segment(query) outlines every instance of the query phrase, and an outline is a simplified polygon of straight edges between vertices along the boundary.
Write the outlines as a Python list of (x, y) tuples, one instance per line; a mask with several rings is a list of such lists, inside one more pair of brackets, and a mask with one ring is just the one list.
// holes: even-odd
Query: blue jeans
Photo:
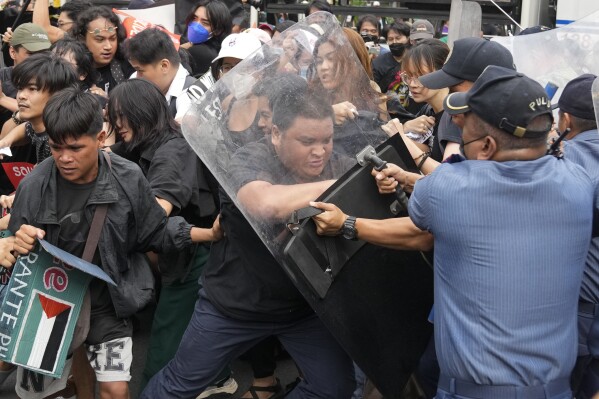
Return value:
[(287, 397), (291, 399), (323, 398), (338, 399), (350, 398), (355, 386), (353, 365), (351, 360), (320, 321), (315, 314), (292, 322), (278, 323), (258, 322), (232, 319), (219, 312), (208, 300), (201, 289), (200, 297), (196, 303), (194, 313), (175, 356), (161, 371), (152, 378), (139, 399), (174, 399), (195, 398), (198, 392), (202, 392), (229, 363), (265, 338), (272, 335), (277, 336), (282, 344), (303, 372), (304, 378)]

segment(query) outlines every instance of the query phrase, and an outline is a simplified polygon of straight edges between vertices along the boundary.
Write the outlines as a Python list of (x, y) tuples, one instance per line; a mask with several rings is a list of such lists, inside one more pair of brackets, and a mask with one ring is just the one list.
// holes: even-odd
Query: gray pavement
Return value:
[[(139, 330), (134, 333), (133, 344), (134, 342), (133, 351), (132, 378), (130, 384), (131, 398), (133, 399), (138, 397), (140, 389), (141, 374), (143, 370), (151, 323), (153, 312), (153, 307), (149, 307), (139, 314), (140, 326)], [(251, 369), (247, 363), (237, 360), (232, 365), (234, 377), (238, 383), (239, 387), (236, 393), (232, 395), (217, 395), (210, 397), (214, 399), (239, 398), (245, 392), (252, 382), (252, 374)], [(289, 358), (278, 361), (275, 375), (280, 379), (282, 385), (285, 386), (295, 381), (298, 374), (293, 362)], [(14, 388), (16, 381), (16, 374), (14, 372), (0, 388), (0, 399), (19, 399), (15, 393)]]

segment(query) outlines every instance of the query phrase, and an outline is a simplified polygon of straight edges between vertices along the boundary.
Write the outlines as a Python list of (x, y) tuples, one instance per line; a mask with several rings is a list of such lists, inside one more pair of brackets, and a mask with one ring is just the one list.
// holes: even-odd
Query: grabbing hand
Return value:
[(16, 258), (13, 253), (14, 247), (15, 237), (10, 236), (5, 238), (0, 239), (0, 265), (8, 269), (12, 268), (12, 267), (16, 261)]
[(377, 171), (373, 169), (372, 174), (375, 178), (379, 193), (384, 194), (388, 194), (395, 193), (398, 185), (405, 191), (409, 193), (412, 192), (416, 181), (424, 176), (406, 171), (394, 164), (389, 163), (386, 168), (381, 171)]
[(2, 41), (8, 43), (10, 43), (13, 34), (12, 29), (11, 27), (8, 27), (6, 32), (2, 35)]
[(356, 108), (350, 101), (345, 101), (345, 102), (334, 104), (333, 107), (335, 118), (335, 124), (340, 125), (344, 124), (348, 119), (354, 119), (358, 113)]
[(15, 195), (13, 194), (8, 196), (4, 195), (1, 195), (0, 198), (0, 206), (3, 208), (9, 209), (12, 208), (12, 207), (14, 200)]
[(404, 122), (404, 129), (406, 132), (410, 132), (422, 135), (427, 133), (435, 124), (435, 118), (432, 116), (428, 116), (422, 115), (410, 121)]
[(222, 230), (220, 223), (220, 213), (215, 220), (211, 229), (213, 237), (212, 241), (216, 241), (220, 240), (224, 236), (224, 232)]
[(310, 202), (310, 206), (323, 210), (324, 212), (312, 217), (312, 218), (316, 225), (318, 234), (321, 235), (334, 236), (338, 235), (347, 217), (336, 205), (322, 202)]
[(14, 249), (17, 253), (21, 255), (25, 255), (32, 251), (36, 244), (36, 239), (42, 239), (45, 235), (45, 231), (30, 225), (22, 225), (15, 235)]
[(404, 133), (404, 128), (401, 122), (396, 118), (389, 120), (385, 125), (381, 125), (381, 129), (390, 137), (394, 135), (399, 133), (402, 134)]

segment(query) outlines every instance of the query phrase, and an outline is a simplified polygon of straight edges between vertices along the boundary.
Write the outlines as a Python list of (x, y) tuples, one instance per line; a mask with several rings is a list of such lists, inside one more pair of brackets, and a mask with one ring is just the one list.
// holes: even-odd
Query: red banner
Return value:
[(178, 52), (180, 44), (180, 35), (175, 34), (169, 31), (163, 27), (155, 24), (138, 19), (120, 10), (114, 9), (113, 8), (113, 12), (120, 16), (121, 16), (123, 27), (124, 25), (128, 39), (134, 36), (138, 33), (148, 28), (156, 28), (161, 30), (168, 34)]
[(15, 190), (22, 179), (34, 168), (34, 164), (23, 162), (11, 162), (7, 163), (1, 163), (4, 170)]

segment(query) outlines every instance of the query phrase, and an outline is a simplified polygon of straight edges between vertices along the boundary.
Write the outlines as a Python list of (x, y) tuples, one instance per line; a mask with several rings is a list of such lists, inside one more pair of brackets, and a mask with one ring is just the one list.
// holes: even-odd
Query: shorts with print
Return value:
[(86, 345), (87, 349), (88, 357), (91, 366), (95, 372), (97, 381), (102, 382), (130, 381), (131, 377), (130, 370), (132, 362), (132, 337), (124, 337), (111, 340), (103, 343), (92, 345)]

